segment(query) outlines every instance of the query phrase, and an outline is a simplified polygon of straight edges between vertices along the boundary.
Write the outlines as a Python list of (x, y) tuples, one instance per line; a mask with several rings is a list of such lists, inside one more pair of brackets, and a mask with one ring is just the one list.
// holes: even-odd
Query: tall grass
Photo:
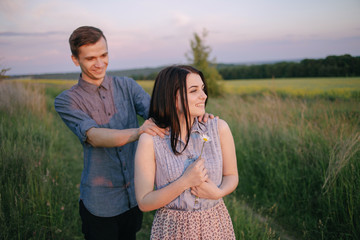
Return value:
[[(239, 174), (239, 186), (233, 194), (224, 199), (233, 221), (237, 239), (360, 239), (360, 234), (360, 114), (359, 101), (351, 99), (330, 101), (325, 99), (297, 98), (280, 96), (271, 92), (264, 94), (238, 96), (233, 95), (220, 99), (210, 99), (207, 111), (218, 115), (229, 123), (236, 143)], [(65, 87), (57, 84), (40, 85), (36, 84), (12, 83), (0, 82), (0, 239), (82, 239), (81, 226), (78, 210), (79, 185), (82, 166), (82, 157), (81, 146), (77, 139), (63, 123), (53, 109), (53, 98)], [(142, 230), (138, 233), (138, 239), (148, 239), (152, 222), (153, 212), (145, 213)]]
[(36, 85), (30, 83), (26, 84), (22, 84), (17, 82), (13, 83), (11, 82), (5, 81), (0, 83), (0, 109), (8, 114), (12, 115), (16, 113), (21, 112), (29, 111), (37, 115), (45, 114), (46, 110), (45, 105), (44, 86)]
[(248, 97), (232, 96), (224, 99), (213, 101), (208, 110), (215, 113), (228, 121), (232, 129), (236, 143), (240, 179), (237, 191), (239, 197), (255, 204), (262, 214), (273, 218), (284, 227), (292, 232), (302, 239), (360, 239), (360, 114), (359, 101), (338, 101), (332, 102), (324, 100), (315, 101), (290, 98), (283, 99), (275, 94), (261, 97)]
[(67, 135), (61, 126), (60, 119), (55, 119), (45, 95), (45, 88), (40, 85), (27, 85), (2, 82), (0, 86), (0, 177), (1, 184), (0, 211), (0, 239), (73, 239), (80, 235), (78, 216), (76, 209), (78, 190), (76, 186), (80, 180), (72, 175), (71, 162), (82, 158), (76, 150), (71, 147), (72, 137)]
[[(39, 84), (2, 82), (0, 88), (0, 179), (1, 183), (0, 202), (0, 239), (82, 239), (81, 224), (78, 209), (79, 184), (82, 166), (81, 146), (76, 138), (62, 122), (53, 109), (53, 100), (62, 90), (64, 86), (49, 84), (45, 87)], [(236, 200), (235, 195), (229, 199), (227, 204), (240, 239), (275, 239), (276, 233), (268, 227), (267, 223), (256, 218), (251, 211), (242, 207), (242, 202)], [(138, 239), (149, 239), (151, 226), (154, 212), (144, 214), (143, 228), (138, 234)]]

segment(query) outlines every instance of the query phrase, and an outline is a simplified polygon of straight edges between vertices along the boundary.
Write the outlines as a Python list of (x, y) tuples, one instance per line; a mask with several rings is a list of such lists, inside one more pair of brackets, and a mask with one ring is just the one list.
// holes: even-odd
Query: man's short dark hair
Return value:
[(102, 36), (106, 42), (106, 39), (103, 33), (100, 29), (90, 26), (82, 26), (73, 31), (69, 39), (69, 42), (72, 54), (74, 57), (78, 58), (79, 54), (79, 48), (84, 45), (90, 44), (94, 44), (99, 41)]

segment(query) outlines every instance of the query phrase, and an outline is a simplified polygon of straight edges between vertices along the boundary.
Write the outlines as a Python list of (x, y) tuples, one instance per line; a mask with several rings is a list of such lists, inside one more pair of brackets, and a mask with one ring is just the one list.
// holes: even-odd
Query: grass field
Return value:
[[(227, 89), (238, 94), (227, 94), (222, 98), (210, 99), (206, 110), (219, 116), (227, 121), (233, 133), (236, 145), (239, 175), (239, 186), (233, 194), (224, 199), (233, 221), (237, 239), (360, 239), (360, 99), (347, 93), (360, 90), (360, 78), (347, 78), (345, 79), (320, 79), (268, 80), (237, 81), (225, 82)], [(16, 82), (6, 81), (0, 82), (0, 180), (1, 184), (0, 209), (0, 239), (82, 239), (80, 220), (78, 213), (78, 202), (80, 177), (83, 164), (81, 146), (74, 134), (70, 132), (55, 112), (53, 106), (55, 96), (75, 82), (46, 80), (38, 81), (21, 80)], [(313, 90), (322, 91), (319, 95), (297, 95), (292, 91), (284, 95), (279, 94), (271, 84), (266, 91), (240, 93), (242, 88), (259, 86), (267, 81), (272, 81), (295, 90), (306, 91), (305, 85)], [(148, 239), (152, 220), (153, 212), (145, 213), (142, 230), (138, 233), (138, 239)], [(151, 81), (139, 82), (150, 93), (153, 84)], [(324, 97), (323, 91), (332, 91), (336, 93), (332, 98)], [(335, 89), (346, 89), (341, 92)]]
[[(255, 86), (272, 89), (289, 89), (309, 91), (326, 91), (339, 89), (352, 90), (356, 89), (359, 90), (360, 88), (360, 77), (353, 77), (351, 78), (305, 78), (283, 79), (270, 79), (248, 80), (242, 80), (226, 81), (230, 87), (234, 88), (238, 90), (249, 87), (250, 88)], [(230, 88), (227, 89), (230, 90)]]
[[(347, 78), (306, 78), (284, 79), (269, 79), (247, 80), (234, 80), (224, 81), (225, 89), (227, 93), (236, 94), (243, 94), (252, 95), (261, 94), (270, 92), (285, 96), (292, 96), (312, 98), (317, 97), (332, 99), (339, 98), (346, 99), (355, 98), (360, 100), (360, 77), (351, 77)], [(65, 84), (71, 86), (78, 82), (74, 80), (62, 80), (42, 79), (32, 80), (26, 79), (16, 80), (16, 81), (27, 82), (34, 82), (48, 84), (64, 85)], [(152, 81), (143, 80), (138, 82), (146, 91), (150, 93), (154, 82)]]
[(239, 94), (255, 94), (267, 92), (275, 92), (280, 95), (289, 96), (293, 96), (311, 98), (326, 98), (330, 99), (341, 98), (345, 99), (354, 98), (360, 99), (360, 80), (359, 76), (354, 78), (307, 78), (285, 79), (270, 79), (248, 80), (243, 80), (225, 81), (225, 88), (227, 92)]

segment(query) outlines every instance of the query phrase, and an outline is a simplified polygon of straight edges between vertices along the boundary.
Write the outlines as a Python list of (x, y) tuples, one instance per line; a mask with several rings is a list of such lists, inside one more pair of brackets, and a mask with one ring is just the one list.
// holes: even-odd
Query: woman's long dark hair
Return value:
[[(201, 78), (204, 84), (204, 91), (207, 96), (207, 86), (202, 72), (191, 66), (185, 65), (174, 65), (166, 68), (160, 71), (156, 78), (153, 90), (150, 104), (149, 117), (152, 118), (156, 125), (162, 128), (171, 127), (171, 148), (176, 155), (180, 154), (184, 151), (188, 144), (189, 140), (191, 127), (189, 121), (190, 114), (187, 99), (187, 91), (186, 78), (188, 74), (193, 73), (198, 74)], [(178, 152), (176, 148), (180, 134), (180, 122), (176, 107), (177, 93), (179, 93), (180, 99), (178, 106), (183, 109), (184, 115), (186, 122), (187, 135), (186, 138), (186, 143), (183, 149)]]

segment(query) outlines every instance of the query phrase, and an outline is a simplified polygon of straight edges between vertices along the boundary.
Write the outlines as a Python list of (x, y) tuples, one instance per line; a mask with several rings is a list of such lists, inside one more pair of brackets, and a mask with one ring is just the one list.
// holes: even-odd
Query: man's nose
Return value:
[(100, 59), (97, 59), (95, 65), (97, 67), (103, 67), (104, 66), (104, 62)]

